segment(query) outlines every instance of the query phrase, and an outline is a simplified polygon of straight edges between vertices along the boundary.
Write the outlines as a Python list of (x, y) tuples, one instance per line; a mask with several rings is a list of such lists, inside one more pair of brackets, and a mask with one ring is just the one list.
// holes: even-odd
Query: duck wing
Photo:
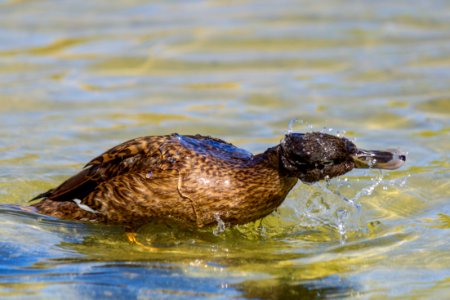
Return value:
[(197, 155), (220, 161), (237, 162), (250, 159), (252, 154), (220, 139), (199, 135), (180, 135), (175, 133), (170, 135), (141, 137), (127, 141), (112, 148), (91, 160), (79, 173), (71, 177), (58, 186), (34, 197), (31, 201), (43, 198), (56, 201), (71, 201), (75, 199), (83, 199), (97, 188), (101, 184), (119, 176), (139, 173), (146, 174), (154, 170), (161, 176), (167, 176), (174, 173), (169, 170), (177, 170), (179, 174), (188, 172), (191, 168), (186, 166), (193, 157)]
[(31, 201), (43, 198), (58, 201), (69, 201), (75, 199), (82, 199), (94, 190), (98, 185), (115, 177), (121, 175), (131, 172), (137, 172), (147, 168), (151, 168), (151, 165), (157, 164), (161, 157), (161, 147), (170, 140), (170, 136), (153, 136), (151, 137), (141, 137), (127, 141), (108, 150), (92, 160), (77, 174), (71, 177), (58, 186), (34, 197)]

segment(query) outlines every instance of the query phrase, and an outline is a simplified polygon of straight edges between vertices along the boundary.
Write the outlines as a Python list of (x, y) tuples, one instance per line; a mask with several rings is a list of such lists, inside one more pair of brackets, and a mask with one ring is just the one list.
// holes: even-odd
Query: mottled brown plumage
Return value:
[(113, 224), (121, 224), (131, 231), (152, 221), (175, 222), (195, 227), (202, 227), (217, 223), (218, 218), (229, 224), (241, 224), (256, 220), (269, 214), (280, 205), (299, 179), (306, 182), (312, 182), (346, 173), (355, 167), (366, 167), (371, 160), (372, 167), (389, 168), (399, 167), (405, 159), (404, 156), (389, 152), (378, 152), (383, 159), (375, 163), (373, 152), (357, 149), (355, 145), (346, 139), (322, 133), (292, 133), (286, 135), (280, 144), (267, 150), (263, 153), (254, 155), (219, 139), (198, 135), (193, 136), (173, 135), (143, 137), (131, 140), (117, 146), (90, 161), (81, 172), (68, 179), (59, 186), (35, 197), (33, 200), (44, 198), (39, 202), (33, 205), (37, 212), (59, 218)]

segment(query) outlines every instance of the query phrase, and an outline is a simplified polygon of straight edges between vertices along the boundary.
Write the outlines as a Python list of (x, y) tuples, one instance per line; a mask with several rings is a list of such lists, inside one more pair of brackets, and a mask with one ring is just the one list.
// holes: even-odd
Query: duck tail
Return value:
[(52, 194), (54, 190), (55, 189), (51, 189), (47, 191), (36, 196), (28, 201), (28, 202), (32, 202), (43, 198), (47, 198), (52, 195)]

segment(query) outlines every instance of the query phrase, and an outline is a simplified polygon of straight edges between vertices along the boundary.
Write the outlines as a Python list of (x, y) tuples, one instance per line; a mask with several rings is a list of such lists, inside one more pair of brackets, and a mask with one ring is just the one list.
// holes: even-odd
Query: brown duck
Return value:
[(122, 143), (90, 161), (79, 173), (71, 177), (57, 187), (37, 196), (32, 200), (43, 199), (32, 205), (39, 213), (65, 219), (124, 225), (130, 241), (137, 243), (135, 232), (141, 226), (153, 221), (177, 222), (187, 226), (200, 227), (217, 224), (218, 217), (228, 224), (242, 224), (259, 219), (271, 213), (281, 204), (298, 180), (309, 183), (345, 174), (354, 168), (369, 168), (396, 169), (404, 163), (405, 156), (395, 151), (369, 151), (359, 149), (348, 139), (318, 132), (308, 133), (290, 133), (285, 135), (280, 144), (268, 149), (263, 153), (254, 155), (220, 139), (199, 135), (170, 135), (141, 137)]

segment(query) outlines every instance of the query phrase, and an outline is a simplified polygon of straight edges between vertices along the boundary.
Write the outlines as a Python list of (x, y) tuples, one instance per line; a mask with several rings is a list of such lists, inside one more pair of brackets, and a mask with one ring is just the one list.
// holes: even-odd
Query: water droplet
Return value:
[(202, 184), (207, 185), (210, 183), (210, 180), (206, 178), (202, 177), (200, 177), (199, 180)]
[(260, 236), (264, 238), (268, 237), (267, 236), (267, 232), (266, 228), (262, 225), (259, 225), (257, 229)]
[(404, 187), (406, 183), (409, 178), (410, 176), (411, 178), (411, 174), (408, 174), (407, 176), (400, 181), (399, 186), (400, 187)]
[(373, 184), (361, 190), (355, 195), (354, 199), (359, 200), (360, 197), (363, 196), (370, 196), (378, 185), (382, 182), (383, 176), (383, 174), (381, 170), (380, 171), (379, 176), (375, 178), (372, 177), (371, 180), (373, 183)]
[(345, 243), (347, 239), (346, 220), (348, 218), (348, 214), (347, 210), (343, 209), (341, 209), (336, 212), (337, 218), (337, 225), (338, 231), (340, 235), (340, 240), (341, 244), (345, 244)]
[(216, 229), (213, 230), (213, 234), (217, 236), (224, 232), (226, 228), (226, 226), (222, 219), (220, 218), (220, 214), (218, 213), (214, 213), (214, 217), (217, 222), (217, 225)]
[(295, 123), (298, 123), (298, 119), (294, 118), (292, 119), (291, 119), (288, 125), (288, 129), (287, 133), (290, 134), (293, 132), (293, 125), (294, 127)]

